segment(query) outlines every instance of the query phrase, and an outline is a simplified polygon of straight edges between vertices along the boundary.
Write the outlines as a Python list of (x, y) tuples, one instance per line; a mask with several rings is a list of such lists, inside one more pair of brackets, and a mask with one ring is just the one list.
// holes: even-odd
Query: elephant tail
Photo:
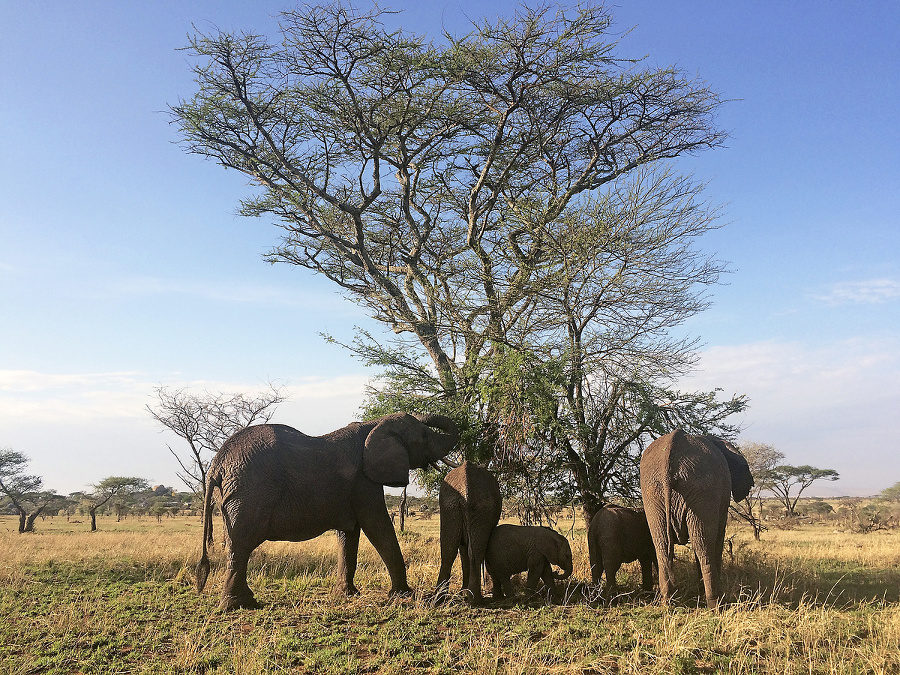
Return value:
[(212, 542), (213, 536), (212, 509), (212, 497), (214, 488), (218, 486), (221, 490), (221, 476), (214, 477), (210, 475), (205, 486), (203, 514), (203, 530), (202, 553), (201, 558), (196, 567), (196, 584), (198, 593), (202, 592), (207, 580), (210, 570), (210, 566), (208, 554), (208, 545)]

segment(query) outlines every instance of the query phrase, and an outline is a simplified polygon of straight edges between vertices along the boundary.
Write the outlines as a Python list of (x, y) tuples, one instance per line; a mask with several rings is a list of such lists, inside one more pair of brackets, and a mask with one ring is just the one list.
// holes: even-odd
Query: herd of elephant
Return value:
[[(210, 569), (208, 547), (212, 541), (213, 499), (220, 507), (225, 527), (227, 569), (220, 607), (226, 610), (259, 606), (246, 580), (249, 555), (264, 541), (304, 541), (335, 529), (339, 543), (337, 589), (348, 596), (359, 592), (354, 584), (360, 535), (363, 531), (385, 564), (391, 581), (390, 595), (410, 593), (403, 556), (385, 504), (383, 486), (400, 487), (407, 485), (410, 471), (442, 461), (460, 440), (457, 425), (446, 416), (397, 414), (354, 424), (316, 438), (284, 425), (267, 424), (249, 427), (233, 435), (218, 452), (208, 470), (204, 501), (202, 554), (196, 577), (198, 591), (203, 591)], [(640, 479), (644, 510), (607, 506), (592, 517), (587, 537), (593, 583), (606, 573), (605, 595), (615, 594), (615, 574), (622, 562), (641, 561), (643, 590), (652, 590), (654, 564), (658, 569), (660, 593), (665, 602), (674, 594), (673, 572), (674, 544), (692, 544), (708, 604), (715, 609), (722, 595), (721, 570), (726, 518), (731, 497), (739, 501), (748, 495), (754, 482), (745, 458), (730, 444), (713, 436), (695, 436), (676, 430), (652, 442), (641, 456)], [(573, 573), (572, 551), (566, 538), (551, 528), (500, 524), (501, 496), (497, 479), (485, 469), (465, 461), (446, 475), (439, 494), (441, 563), (434, 599), (445, 598), (457, 552), (461, 559), (464, 590), (471, 602), (481, 602), (482, 564), (492, 579), (494, 599), (509, 594), (511, 575), (527, 571), (526, 588), (533, 591), (541, 580), (550, 588)]]

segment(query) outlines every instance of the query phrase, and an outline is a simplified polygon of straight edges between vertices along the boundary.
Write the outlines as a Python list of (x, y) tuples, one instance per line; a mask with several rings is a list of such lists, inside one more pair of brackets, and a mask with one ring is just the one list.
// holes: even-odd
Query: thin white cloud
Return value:
[[(181, 485), (176, 476), (177, 465), (166, 446), (178, 448), (182, 441), (156, 424), (145, 409), (154, 403), (153, 390), (161, 380), (146, 373), (127, 372), (64, 374), (22, 370), (0, 370), (0, 444), (23, 452), (31, 459), (30, 470), (44, 477), (46, 485), (66, 493), (78, 489), (107, 475), (140, 475), (168, 485)], [(272, 421), (287, 424), (313, 435), (324, 434), (356, 420), (368, 378), (365, 374), (346, 374), (331, 378), (309, 377), (284, 385), (290, 398), (279, 406)], [(188, 380), (166, 373), (162, 378), (166, 386), (194, 391), (255, 393), (267, 387), (261, 382), (248, 383)]]
[(900, 298), (900, 281), (888, 278), (881, 278), (861, 281), (841, 282), (832, 286), (828, 293), (814, 296), (818, 300), (832, 305), (847, 304), (883, 304)]
[(701, 354), (700, 370), (680, 383), (685, 388), (708, 390), (721, 386), (727, 396), (735, 393), (749, 395), (750, 407), (743, 417), (744, 439), (771, 443), (784, 453), (789, 464), (805, 464), (836, 469), (842, 474), (842, 481), (816, 486), (823, 494), (872, 494), (900, 479), (900, 455), (888, 442), (895, 434), (896, 419), (900, 413), (900, 343), (896, 340), (853, 339), (819, 347), (811, 347), (799, 342), (767, 342), (710, 348)]

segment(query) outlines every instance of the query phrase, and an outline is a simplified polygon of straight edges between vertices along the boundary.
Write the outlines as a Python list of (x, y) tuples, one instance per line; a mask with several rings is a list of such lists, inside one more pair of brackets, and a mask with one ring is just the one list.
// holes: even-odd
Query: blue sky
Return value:
[[(178, 441), (158, 431), (144, 409), (159, 384), (244, 392), (271, 378), (289, 383), (293, 396), (275, 418), (309, 433), (323, 433), (353, 420), (368, 373), (348, 355), (318, 338), (320, 330), (347, 337), (355, 325), (369, 325), (364, 314), (307, 271), (262, 263), (260, 255), (278, 240), (272, 223), (235, 216), (238, 200), (250, 191), (242, 177), (180, 150), (166, 107), (194, 93), (189, 58), (181, 50), (193, 28), (250, 29), (274, 35), (281, 2), (0, 2), (0, 444), (25, 453), (47, 486), (68, 493), (110, 475), (138, 475), (169, 486), (179, 484), (166, 444)], [(705, 80), (727, 100), (717, 121), (732, 134), (725, 147), (678, 163), (709, 184), (707, 196), (723, 206), (723, 228), (703, 239), (702, 248), (730, 262), (732, 272), (714, 294), (715, 306), (685, 327), (703, 340), (700, 370), (681, 385), (749, 395), (743, 439), (771, 443), (791, 462), (838, 469), (843, 479), (811, 488), (820, 495), (872, 494), (900, 480), (900, 454), (891, 442), (900, 412), (900, 137), (894, 116), (900, 107), (900, 6), (891, 2), (642, 2), (609, 4), (622, 37), (619, 55), (646, 58), (649, 65), (676, 65)], [(515, 2), (419, 2), (395, 18), (399, 25), (424, 34), (463, 30), (468, 17), (512, 13)]]

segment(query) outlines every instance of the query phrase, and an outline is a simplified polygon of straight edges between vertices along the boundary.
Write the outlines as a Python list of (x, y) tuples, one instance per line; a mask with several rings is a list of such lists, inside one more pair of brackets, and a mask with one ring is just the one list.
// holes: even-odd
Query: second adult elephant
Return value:
[(708, 607), (716, 608), (722, 595), (721, 574), (725, 530), (730, 498), (740, 501), (746, 498), (754, 483), (747, 461), (734, 446), (720, 438), (708, 435), (690, 435), (679, 429), (653, 441), (643, 453), (640, 464), (640, 480), (643, 503), (658, 559), (660, 593), (666, 602), (674, 592), (673, 560), (675, 544), (691, 544), (702, 576)]
[(617, 592), (616, 574), (623, 563), (639, 561), (642, 573), (642, 591), (647, 592), (653, 591), (653, 569), (656, 564), (656, 552), (645, 513), (642, 509), (635, 509), (611, 505), (601, 508), (591, 519), (587, 537), (592, 580), (596, 585), (605, 572), (606, 578), (602, 596), (607, 599), (613, 599)]
[(477, 603), (482, 600), (482, 571), (489, 539), (501, 516), (502, 500), (499, 485), (496, 479), (488, 470), (468, 462), (464, 463), (450, 471), (441, 483), (439, 494), (440, 521), (441, 565), (437, 581), (436, 598), (441, 600), (447, 593), (453, 564), (459, 551), (462, 570), (462, 584), (471, 602)]
[[(542, 580), (548, 588), (552, 598), (555, 593), (555, 581), (567, 579), (573, 572), (573, 556), (568, 540), (561, 534), (547, 527), (533, 526), (522, 526), (505, 524), (496, 526), (491, 535), (484, 564), (493, 582), (493, 599), (501, 599), (511, 593), (511, 575), (527, 571), (525, 587), (528, 591), (535, 591)], [(552, 568), (553, 564), (562, 569), (562, 574), (555, 573)]]
[(296, 541), (311, 539), (329, 530), (337, 530), (339, 542), (338, 589), (346, 594), (356, 594), (355, 579), (360, 533), (364, 532), (388, 568), (391, 581), (391, 594), (409, 592), (404, 559), (384, 501), (383, 485), (398, 487), (407, 485), (410, 471), (438, 461), (451, 451), (459, 438), (456, 423), (443, 416), (414, 416), (400, 413), (373, 420), (351, 424), (324, 436), (311, 437), (285, 425), (261, 425), (248, 427), (229, 438), (214, 458), (208, 472), (204, 503), (204, 530), (202, 556), (197, 568), (197, 588), (203, 590), (210, 568), (207, 547), (212, 538), (212, 499), (217, 489), (226, 532), (228, 565), (221, 606), (225, 609), (257, 606), (247, 582), (247, 565), (251, 552), (265, 540)]

